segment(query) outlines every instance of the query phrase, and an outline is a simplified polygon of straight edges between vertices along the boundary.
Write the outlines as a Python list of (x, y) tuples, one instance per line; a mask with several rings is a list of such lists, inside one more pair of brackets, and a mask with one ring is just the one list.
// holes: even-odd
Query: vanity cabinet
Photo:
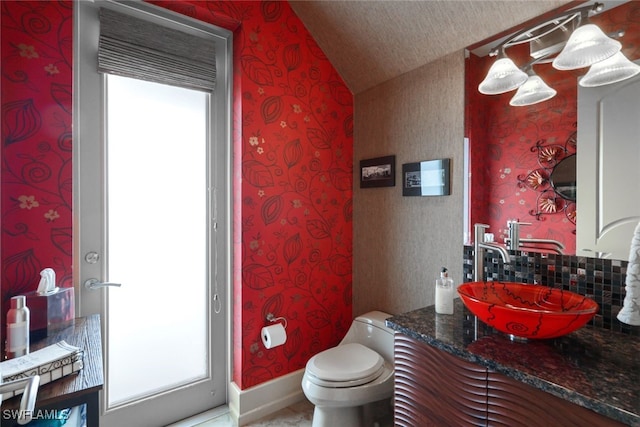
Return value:
[(413, 340), (401, 334), (395, 334), (394, 355), (395, 375), (394, 398), (395, 402), (394, 411), (395, 426), (410, 426), (479, 425), (486, 416), (487, 384), (486, 368), (460, 359), (422, 343)]
[(394, 402), (394, 423), (396, 427), (437, 426), (537, 426), (546, 427), (552, 425), (573, 426), (624, 426), (616, 421), (532, 387), (482, 366), (465, 360), (397, 332), (394, 343), (395, 371)]

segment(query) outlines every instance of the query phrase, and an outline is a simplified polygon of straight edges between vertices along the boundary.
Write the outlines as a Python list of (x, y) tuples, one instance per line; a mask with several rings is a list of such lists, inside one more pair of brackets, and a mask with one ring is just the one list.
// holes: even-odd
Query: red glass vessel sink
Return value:
[(493, 281), (495, 282), (476, 282), (464, 283), (458, 287), (458, 293), (466, 307), (483, 322), (502, 332), (509, 334), (515, 337), (531, 339), (545, 339), (559, 337), (574, 331), (585, 325), (597, 312), (599, 308), (597, 303), (588, 297), (564, 290), (543, 286), (518, 283)]

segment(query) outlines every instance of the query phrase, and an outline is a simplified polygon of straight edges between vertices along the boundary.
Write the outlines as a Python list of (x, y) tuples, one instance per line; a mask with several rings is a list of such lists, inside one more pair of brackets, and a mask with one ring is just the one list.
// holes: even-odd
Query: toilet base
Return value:
[(312, 427), (391, 427), (393, 424), (393, 418), (392, 399), (388, 398), (379, 401), (366, 404), (362, 406), (348, 407), (323, 407), (315, 406), (313, 416)]
[(343, 427), (360, 427), (363, 425), (362, 406), (350, 407), (322, 407), (316, 406), (313, 415), (312, 427), (334, 427), (338, 426)]

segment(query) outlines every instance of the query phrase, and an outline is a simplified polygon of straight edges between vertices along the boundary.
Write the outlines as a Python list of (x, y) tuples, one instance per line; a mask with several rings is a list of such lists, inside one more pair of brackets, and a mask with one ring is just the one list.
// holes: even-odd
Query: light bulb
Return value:
[(560, 70), (569, 70), (581, 68), (589, 66), (595, 63), (611, 57), (621, 49), (621, 43), (610, 38), (602, 32), (602, 30), (594, 24), (587, 24), (579, 27), (572, 33), (564, 48), (553, 61), (553, 67)]
[(510, 101), (510, 105), (515, 106), (523, 106), (535, 104), (550, 99), (556, 95), (557, 91), (550, 87), (538, 76), (534, 73), (530, 73), (528, 79), (523, 85), (518, 88), (518, 90), (514, 96)]
[(619, 82), (632, 77), (640, 73), (640, 66), (632, 62), (628, 59), (620, 52), (607, 59), (592, 65), (586, 75), (579, 80), (579, 84), (584, 87), (595, 87)]
[(512, 90), (518, 87), (527, 80), (527, 74), (518, 68), (511, 59), (504, 57), (496, 60), (490, 69), (485, 79), (479, 85), (478, 90), (482, 93), (488, 95), (501, 94)]

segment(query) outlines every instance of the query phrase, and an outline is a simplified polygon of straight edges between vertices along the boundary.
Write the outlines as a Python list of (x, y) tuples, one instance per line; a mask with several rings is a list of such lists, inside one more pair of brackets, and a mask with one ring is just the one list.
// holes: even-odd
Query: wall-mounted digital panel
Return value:
[(403, 186), (403, 196), (441, 196), (450, 194), (450, 159), (440, 159), (411, 163), (403, 164), (402, 172)]

